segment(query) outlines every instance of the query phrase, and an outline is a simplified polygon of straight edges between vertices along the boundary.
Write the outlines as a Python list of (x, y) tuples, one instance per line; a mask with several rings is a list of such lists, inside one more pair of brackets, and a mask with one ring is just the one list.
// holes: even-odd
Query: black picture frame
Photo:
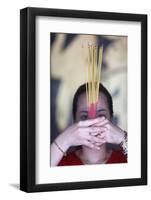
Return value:
[[(147, 185), (147, 15), (141, 14), (116, 13), (106, 12), (100, 12), (77, 10), (50, 9), (46, 8), (35, 8), (29, 7), (20, 10), (20, 190), (27, 192), (37, 192), (50, 191), (67, 190), (84, 189), (97, 188), (114, 187), (143, 185)], [(35, 142), (35, 122), (36, 124), (35, 117), (36, 106), (35, 108), (36, 97), (35, 90), (36, 86), (36, 82), (35, 45), (35, 35), (36, 27), (35, 20), (37, 16), (50, 16), (55, 17), (74, 18), (93, 19), (112, 20), (134, 22), (141, 22), (141, 91), (141, 158), (141, 178), (124, 179), (116, 180), (107, 180), (78, 182), (62, 183), (36, 184), (35, 180), (36, 178), (36, 169), (35, 156), (36, 152), (35, 147), (36, 143)]]

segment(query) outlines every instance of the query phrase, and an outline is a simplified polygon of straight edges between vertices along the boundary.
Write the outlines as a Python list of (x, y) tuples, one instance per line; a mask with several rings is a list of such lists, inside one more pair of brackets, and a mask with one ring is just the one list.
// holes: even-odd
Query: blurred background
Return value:
[(72, 118), (72, 102), (74, 94), (79, 86), (85, 82), (84, 68), (87, 63), (88, 51), (87, 44), (95, 44), (99, 46), (103, 46), (103, 61), (101, 75), (101, 81), (108, 90), (112, 96), (113, 100), (114, 117), (113, 121), (123, 129), (127, 131), (127, 36), (120, 36), (98, 35), (91, 35), (63, 33), (50, 33), (50, 63), (51, 79), (50, 83), (51, 97), (51, 117), (50, 121), (51, 131), (51, 143), (56, 137), (60, 133), (67, 127), (73, 123)]

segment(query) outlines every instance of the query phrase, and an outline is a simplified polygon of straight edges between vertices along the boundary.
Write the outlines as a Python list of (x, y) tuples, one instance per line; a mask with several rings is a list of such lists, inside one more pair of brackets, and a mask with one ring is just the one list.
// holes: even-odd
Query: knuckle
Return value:
[(94, 137), (92, 136), (90, 136), (90, 140), (93, 141), (94, 141)]
[(107, 124), (106, 127), (109, 131), (111, 127), (110, 124)]
[(108, 123), (109, 122), (108, 119), (105, 119), (105, 123)]
[(80, 126), (79, 128), (78, 126), (77, 131), (80, 132), (81, 130)]
[(102, 115), (101, 120), (105, 120), (105, 117), (103, 116)]
[(102, 140), (98, 138), (97, 137), (95, 142), (98, 143), (102, 142), (100, 141)]
[(77, 124), (78, 127), (81, 127), (82, 125), (82, 121), (79, 121)]
[(84, 145), (88, 145), (90, 143), (88, 141), (84, 140), (83, 143)]
[(90, 127), (90, 131), (95, 131), (95, 127)]

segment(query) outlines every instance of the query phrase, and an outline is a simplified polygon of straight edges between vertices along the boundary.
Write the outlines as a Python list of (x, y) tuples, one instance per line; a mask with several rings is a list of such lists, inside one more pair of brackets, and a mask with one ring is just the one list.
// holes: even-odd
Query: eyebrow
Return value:
[(97, 110), (97, 112), (102, 112), (107, 110), (105, 109), (101, 109)]
[[(107, 110), (105, 109), (101, 109), (97, 110), (97, 112), (102, 112)], [(88, 111), (87, 110), (84, 110), (80, 111), (80, 113), (88, 113)]]

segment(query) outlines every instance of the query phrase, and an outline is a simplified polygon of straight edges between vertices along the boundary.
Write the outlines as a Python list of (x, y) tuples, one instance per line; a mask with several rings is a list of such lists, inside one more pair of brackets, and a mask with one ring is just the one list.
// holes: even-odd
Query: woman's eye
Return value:
[(101, 114), (100, 114), (96, 117), (107, 117), (105, 115)]
[(81, 116), (80, 117), (81, 120), (85, 120), (89, 117), (87, 115), (83, 115)]

